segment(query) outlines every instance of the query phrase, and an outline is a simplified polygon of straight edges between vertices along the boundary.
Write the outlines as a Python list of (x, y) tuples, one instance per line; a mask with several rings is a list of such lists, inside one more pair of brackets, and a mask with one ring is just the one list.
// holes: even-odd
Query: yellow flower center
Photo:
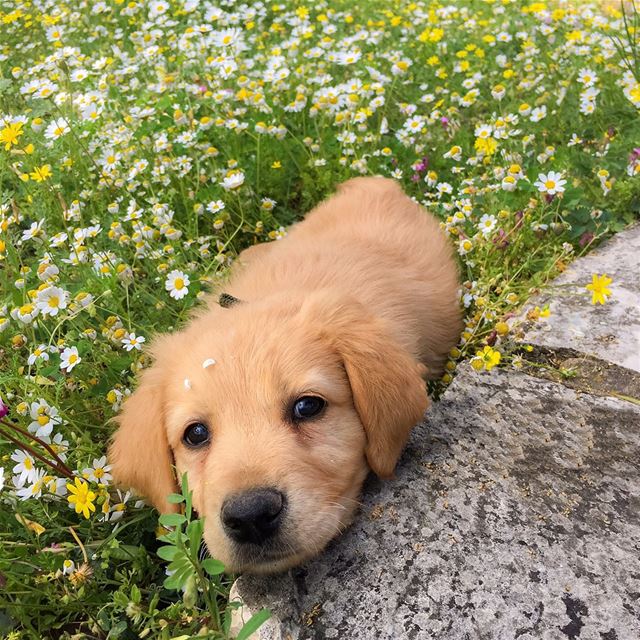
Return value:
[(31, 494), (35, 496), (36, 495), (41, 491), (43, 484), (43, 480), (40, 480), (35, 483), (34, 484), (31, 489)]
[(181, 278), (176, 278), (174, 282), (174, 287), (179, 290), (183, 288), (184, 288), (184, 280)]
[(552, 189), (556, 187), (556, 185), (555, 181), (551, 180), (547, 180), (545, 183), (545, 187), (548, 189)]

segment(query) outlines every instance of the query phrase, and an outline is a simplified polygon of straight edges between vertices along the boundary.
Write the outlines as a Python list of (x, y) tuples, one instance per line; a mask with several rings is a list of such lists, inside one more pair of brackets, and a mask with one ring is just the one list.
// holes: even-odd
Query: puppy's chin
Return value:
[(207, 539), (207, 533), (205, 530), (205, 538), (207, 549), (211, 555), (222, 562), (228, 573), (272, 574), (285, 571), (302, 563), (317, 554), (329, 543), (332, 538), (315, 542), (311, 548), (291, 538), (284, 532), (273, 540), (262, 544), (245, 543), (241, 544), (235, 542), (224, 536), (222, 545)]
[(224, 551), (218, 547), (207, 544), (208, 548), (213, 556), (223, 562), (228, 573), (272, 574), (282, 572), (300, 564), (314, 555), (312, 552), (299, 548), (283, 537), (275, 541), (264, 545), (246, 544), (238, 544), (227, 540)]
[(297, 553), (289, 552), (280, 554), (276, 553), (252, 554), (244, 552), (236, 555), (235, 561), (237, 564), (232, 570), (237, 573), (245, 573), (263, 575), (279, 573), (283, 572), (302, 563), (309, 558), (313, 554)]

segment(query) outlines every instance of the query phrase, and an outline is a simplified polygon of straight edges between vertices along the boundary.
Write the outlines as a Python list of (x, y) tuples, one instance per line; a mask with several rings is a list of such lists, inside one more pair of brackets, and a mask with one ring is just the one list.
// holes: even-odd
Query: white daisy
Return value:
[(244, 173), (238, 170), (234, 170), (228, 172), (225, 177), (222, 181), (222, 185), (224, 189), (228, 190), (232, 190), (240, 187), (244, 183), (245, 179)]
[(562, 174), (557, 172), (552, 171), (547, 174), (539, 174), (538, 179), (534, 184), (540, 192), (552, 195), (564, 192), (564, 186), (567, 181), (562, 178)]
[(349, 51), (341, 51), (337, 53), (336, 58), (336, 63), (345, 66), (349, 65), (354, 64), (359, 61), (362, 56), (361, 52), (353, 50)]
[(150, 3), (149, 10), (149, 17), (154, 18), (164, 14), (169, 10), (169, 4), (163, 0), (157, 0)]
[(465, 255), (473, 250), (473, 242), (469, 238), (465, 238), (460, 240), (458, 246), (458, 253), (461, 255)]
[(141, 350), (141, 345), (147, 340), (142, 336), (136, 336), (134, 332), (130, 334), (126, 334), (125, 338), (122, 339), (122, 343), (126, 351), (130, 351), (134, 349)]
[(47, 351), (47, 346), (41, 343), (29, 356), (27, 362), (30, 366), (38, 362), (45, 362), (49, 360), (49, 355)]
[(62, 422), (57, 408), (49, 405), (43, 398), (37, 401), (31, 403), (29, 410), (30, 416), (32, 420), (28, 427), (29, 432), (34, 434), (38, 437), (48, 441), (50, 435), (54, 427)]
[(187, 295), (190, 282), (188, 275), (179, 270), (173, 270), (168, 275), (165, 282), (165, 289), (169, 292), (171, 297), (177, 300), (184, 298)]
[(63, 439), (63, 435), (60, 433), (56, 433), (52, 440), (49, 443), (49, 445), (55, 452), (61, 460), (66, 461), (66, 452), (69, 447), (69, 442)]
[(235, 28), (231, 28), (215, 33), (213, 38), (215, 46), (222, 46), (226, 47), (232, 45), (239, 40), (242, 34), (240, 29)]
[(61, 137), (70, 131), (70, 128), (67, 122), (64, 118), (58, 118), (50, 123), (47, 127), (44, 134), (46, 139), (51, 140), (55, 140)]
[(541, 120), (546, 117), (547, 113), (547, 109), (545, 105), (534, 108), (531, 113), (530, 118), (531, 122), (537, 122)]
[(23, 231), (22, 236), (22, 240), (24, 241), (36, 238), (42, 238), (44, 234), (42, 227), (44, 222), (44, 218), (42, 220), (32, 223), (28, 230)]
[(488, 214), (484, 214), (480, 219), (478, 225), (478, 229), (486, 236), (490, 234), (495, 228), (497, 223), (497, 219), (492, 215)]
[(586, 87), (590, 87), (594, 85), (598, 78), (596, 74), (592, 70), (588, 69), (582, 69), (578, 75), (578, 81)]
[(51, 286), (39, 291), (36, 298), (36, 305), (40, 310), (44, 316), (56, 316), (61, 309), (65, 309), (67, 305), (68, 293), (60, 287)]
[(117, 490), (119, 501), (110, 506), (109, 513), (105, 519), (108, 521), (115, 522), (122, 518), (126, 509), (127, 503), (132, 495), (128, 491), (123, 495), (121, 491)]
[(36, 478), (37, 470), (33, 458), (27, 453), (21, 449), (18, 449), (10, 456), (13, 461), (17, 463), (13, 468), (13, 473), (17, 475), (13, 482), (18, 486), (22, 486), (27, 482), (31, 482)]
[(39, 315), (40, 311), (33, 303), (28, 303), (20, 307), (12, 309), (10, 314), (12, 318), (21, 322), (24, 324), (29, 324)]
[(36, 469), (31, 480), (31, 484), (22, 486), (16, 490), (16, 496), (24, 501), (30, 498), (38, 498), (40, 497), (45, 486), (46, 471), (43, 469)]
[(474, 134), (477, 138), (485, 139), (490, 137), (493, 131), (492, 125), (483, 124), (476, 127)]
[(59, 497), (62, 496), (67, 495), (68, 491), (66, 487), (67, 479), (65, 478), (56, 477), (51, 475), (46, 475), (43, 480), (44, 482), (44, 487), (48, 492), (48, 493)]
[(102, 458), (94, 459), (91, 467), (85, 468), (83, 472), (84, 477), (90, 481), (106, 485), (112, 479), (112, 475), (110, 474), (111, 466), (106, 464), (107, 460), (106, 456), (100, 457)]
[(511, 175), (506, 175), (502, 181), (501, 186), (504, 191), (510, 192), (515, 190), (517, 186), (517, 179)]
[(82, 359), (79, 355), (77, 347), (68, 347), (64, 349), (61, 355), (61, 359), (60, 368), (68, 373), (78, 364), (80, 363)]
[(207, 207), (206, 207), (209, 212), (213, 213), (217, 213), (221, 211), (225, 208), (225, 203), (221, 200), (215, 200), (217, 201), (212, 201), (208, 203)]
[(65, 559), (63, 562), (63, 570), (62, 568), (63, 575), (68, 575), (74, 572), (75, 570), (75, 562), (69, 559)]

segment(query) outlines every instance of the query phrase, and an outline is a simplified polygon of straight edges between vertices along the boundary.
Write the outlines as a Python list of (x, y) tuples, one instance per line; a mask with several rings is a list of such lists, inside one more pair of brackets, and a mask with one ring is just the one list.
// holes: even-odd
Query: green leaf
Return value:
[(120, 638), (123, 632), (127, 630), (128, 624), (126, 620), (121, 620), (112, 627), (111, 628), (107, 637), (109, 639), (115, 639)]
[(196, 520), (189, 523), (186, 529), (186, 533), (188, 537), (189, 541), (189, 547), (190, 551), (198, 553), (197, 552), (199, 549), (203, 533), (203, 520)]
[(201, 563), (206, 572), (211, 576), (219, 575), (223, 573), (225, 568), (223, 563), (221, 561), (211, 558), (207, 558)]
[(178, 504), (184, 502), (185, 498), (182, 495), (173, 493), (168, 496), (167, 497), (167, 501), (172, 504)]
[(185, 498), (185, 511), (187, 519), (191, 519), (192, 511), (192, 493), (189, 488), (188, 481), (188, 477), (186, 472), (182, 475), (181, 482), (181, 487), (182, 493)]
[(169, 562), (173, 561), (175, 557), (178, 552), (178, 548), (174, 546), (162, 546), (157, 551), (157, 555), (164, 560), (169, 561)]
[(158, 537), (158, 541), (172, 544), (176, 542), (177, 538), (176, 537), (176, 533), (175, 531), (171, 531), (168, 533)]
[(9, 88), (12, 84), (11, 80), (4, 78), (0, 78), (0, 94), (5, 92), (5, 90)]
[(182, 585), (179, 574), (174, 574), (164, 579), (163, 585), (165, 589), (172, 590), (178, 590)]
[(186, 520), (186, 516), (182, 514), (164, 514), (159, 517), (159, 521), (161, 525), (166, 526), (177, 526), (183, 524)]
[(119, 607), (124, 609), (129, 603), (129, 599), (126, 594), (120, 591), (118, 591), (113, 594), (113, 600), (115, 604)]
[(168, 109), (172, 102), (171, 97), (171, 96), (166, 95), (161, 98), (158, 101), (156, 105), (156, 109), (159, 113), (165, 110), (166, 109)]
[(184, 553), (178, 553), (172, 562), (168, 566), (169, 571), (175, 572), (179, 572), (187, 569), (191, 569), (192, 566), (189, 558), (184, 555)]
[(195, 575), (192, 574), (186, 581), (184, 589), (183, 600), (184, 603), (187, 608), (192, 609), (196, 606), (197, 601), (198, 597), (198, 588), (196, 579)]
[(262, 609), (251, 617), (238, 633), (236, 640), (245, 640), (251, 636), (256, 631), (271, 617), (271, 612), (267, 609)]
[(163, 584), (165, 588), (177, 590), (182, 588), (185, 584), (187, 579), (192, 575), (192, 567), (190, 566), (184, 568), (181, 570), (166, 578)]
[(141, 598), (141, 593), (137, 585), (133, 584), (131, 587), (131, 600), (136, 604), (140, 604)]

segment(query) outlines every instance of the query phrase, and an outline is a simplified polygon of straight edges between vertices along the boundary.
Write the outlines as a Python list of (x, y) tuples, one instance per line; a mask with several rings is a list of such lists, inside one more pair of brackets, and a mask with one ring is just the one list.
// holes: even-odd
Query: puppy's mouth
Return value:
[(266, 545), (256, 545), (252, 544), (234, 545), (233, 553), (234, 565), (243, 571), (261, 573), (272, 572), (287, 568), (295, 563), (300, 554), (299, 550), (284, 541), (276, 542)]
[(247, 567), (280, 562), (289, 558), (294, 558), (299, 554), (298, 550), (290, 545), (273, 544), (268, 546), (249, 544), (235, 545), (233, 552), (233, 556), (238, 564)]

